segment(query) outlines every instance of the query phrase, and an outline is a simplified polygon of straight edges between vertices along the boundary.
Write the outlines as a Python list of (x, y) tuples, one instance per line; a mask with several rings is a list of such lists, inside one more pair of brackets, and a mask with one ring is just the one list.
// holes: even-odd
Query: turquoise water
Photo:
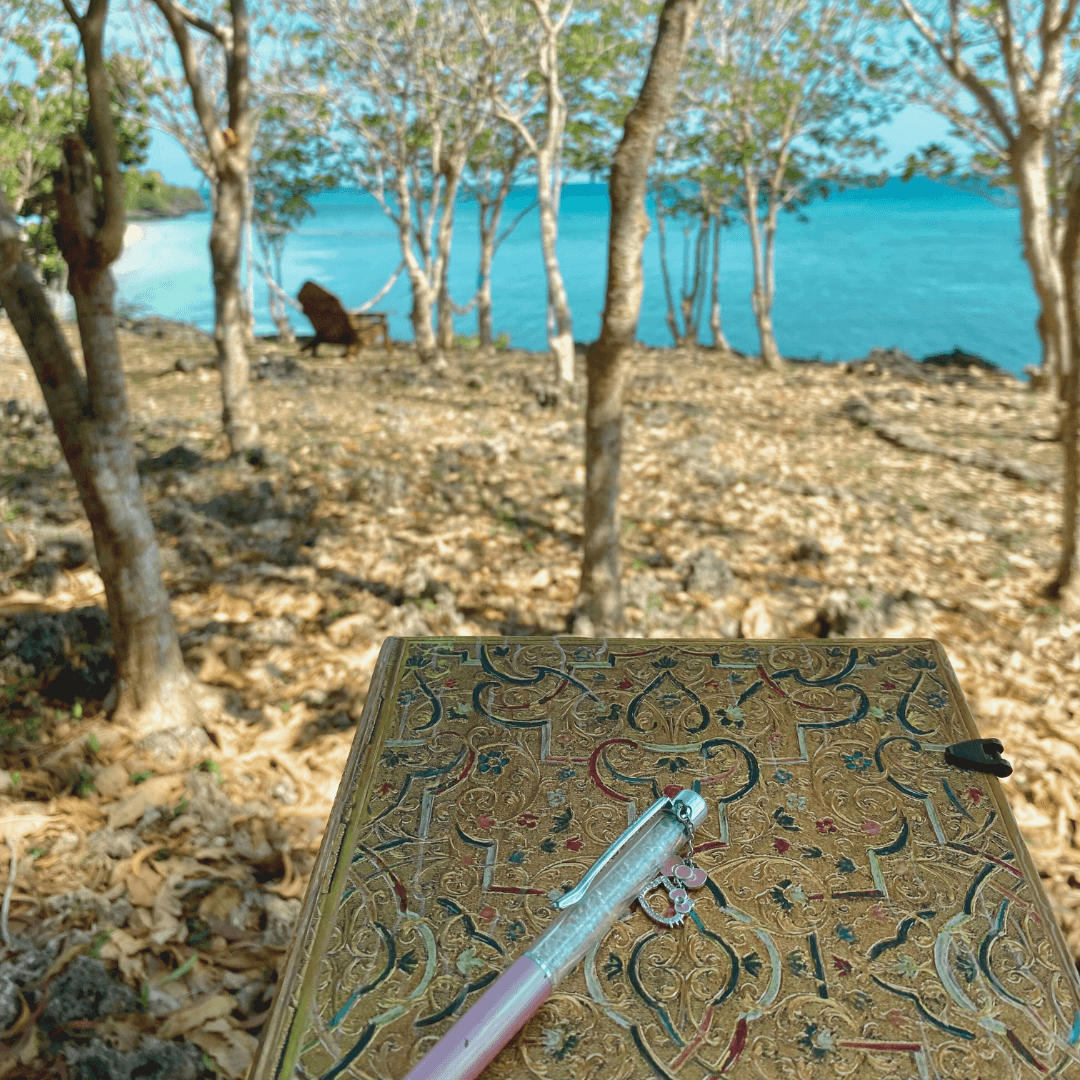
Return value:
[[(961, 346), (1016, 372), (1039, 360), (1035, 296), (1020, 247), (1018, 211), (924, 180), (890, 181), (881, 189), (848, 191), (810, 207), (808, 224), (784, 215), (777, 238), (775, 333), (785, 355), (836, 360), (864, 355), (871, 346), (897, 346), (917, 357)], [(293, 296), (308, 277), (339, 294), (347, 306), (358, 306), (376, 292), (401, 260), (396, 233), (370, 196), (341, 189), (316, 198), (317, 212), (287, 241), (283, 284)], [(208, 246), (209, 215), (199, 214), (174, 221), (143, 223), (144, 237), (126, 250), (116, 268), (121, 298), (144, 311), (212, 327), (213, 313)], [(575, 339), (588, 342), (598, 334), (605, 282), (608, 200), (605, 184), (573, 184), (564, 188), (558, 250), (573, 312)], [(496, 333), (508, 333), (515, 347), (545, 349), (545, 286), (535, 209), (521, 222), (495, 255), (492, 284)], [(746, 226), (738, 225), (722, 233), (721, 298), (725, 333), (733, 347), (754, 354), (759, 347), (750, 304), (751, 256)], [(457, 207), (450, 280), (455, 301), (464, 305), (475, 287), (478, 240), (476, 206), (464, 200)], [(645, 286), (638, 338), (649, 344), (669, 345), (655, 225), (644, 248)], [(391, 335), (411, 340), (409, 287), (404, 273), (377, 308), (390, 311)], [(681, 269), (682, 230), (668, 223), (669, 264), (676, 281)], [(264, 284), (256, 280), (257, 331), (272, 332)], [(514, 190), (503, 223), (532, 200), (529, 189)], [(475, 314), (456, 320), (459, 334), (475, 334)], [(311, 332), (307, 322), (295, 312), (298, 331)], [(710, 341), (706, 313), (702, 321), (702, 340)]]

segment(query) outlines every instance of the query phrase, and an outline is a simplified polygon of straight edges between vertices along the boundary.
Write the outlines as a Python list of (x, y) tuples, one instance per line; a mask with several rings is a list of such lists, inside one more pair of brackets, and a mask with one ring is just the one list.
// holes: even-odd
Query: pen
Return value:
[[(405, 1080), (473, 1080), (550, 996), (555, 987), (603, 937), (636, 899), (651, 918), (666, 925), (678, 925), (693, 906), (685, 890), (704, 883), (705, 872), (693, 866), (689, 854), (680, 860), (676, 854), (689, 844), (692, 853), (693, 832), (707, 814), (706, 802), (698, 793), (685, 789), (673, 797), (658, 800), (612, 844), (574, 889), (553, 902), (559, 914), (523, 955), (502, 974), (408, 1074)], [(646, 894), (660, 886), (666, 887), (675, 914), (658, 913), (651, 908)]]

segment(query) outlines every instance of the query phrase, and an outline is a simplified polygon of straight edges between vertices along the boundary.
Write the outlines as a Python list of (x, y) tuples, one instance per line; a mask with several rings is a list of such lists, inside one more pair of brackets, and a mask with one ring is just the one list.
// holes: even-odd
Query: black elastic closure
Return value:
[(998, 739), (974, 739), (950, 745), (945, 751), (945, 759), (947, 763), (961, 769), (989, 773), (1002, 778), (1009, 776), (1013, 770), (1011, 764), (1001, 756), (1003, 752), (1003, 745)]

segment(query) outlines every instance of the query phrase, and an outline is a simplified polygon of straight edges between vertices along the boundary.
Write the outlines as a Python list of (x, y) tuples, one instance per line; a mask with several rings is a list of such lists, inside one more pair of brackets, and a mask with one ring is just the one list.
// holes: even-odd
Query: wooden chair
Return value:
[(299, 291), (298, 299), (303, 310), (316, 332), (316, 336), (302, 347), (301, 352), (310, 350), (315, 357), (319, 343), (345, 344), (347, 358), (356, 355), (360, 348), (376, 344), (380, 339), (386, 349), (390, 348), (387, 314), (378, 312), (351, 313), (346, 310), (338, 297), (312, 281), (306, 281)]

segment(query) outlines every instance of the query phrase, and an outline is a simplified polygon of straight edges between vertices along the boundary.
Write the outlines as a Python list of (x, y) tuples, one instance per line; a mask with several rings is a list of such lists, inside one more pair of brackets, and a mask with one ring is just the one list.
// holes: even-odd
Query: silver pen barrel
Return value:
[[(658, 867), (687, 844), (687, 826), (673, 813), (663, 813), (620, 851), (600, 873), (576, 903), (559, 914), (525, 954), (537, 963), (554, 986), (579, 963), (589, 950), (607, 934), (611, 927), (628, 909), (638, 895), (655, 879)], [(689, 811), (688, 823), (696, 828), (706, 816), (707, 806), (704, 799), (694, 792), (685, 789), (674, 800), (676, 806), (683, 804)]]

